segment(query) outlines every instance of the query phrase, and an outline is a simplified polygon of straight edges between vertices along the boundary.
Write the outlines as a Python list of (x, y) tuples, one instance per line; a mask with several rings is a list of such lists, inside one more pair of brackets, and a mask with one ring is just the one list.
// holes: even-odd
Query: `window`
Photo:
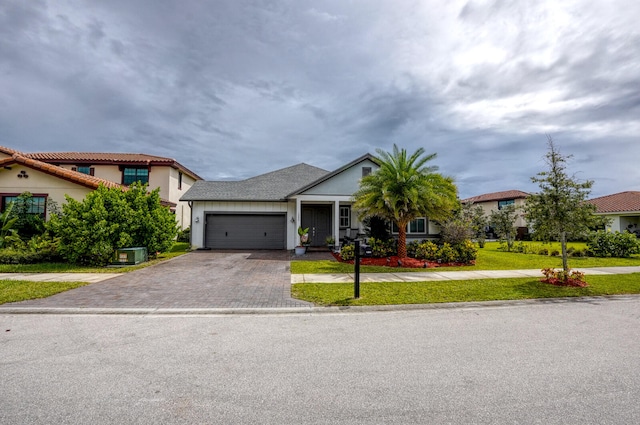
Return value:
[(340, 207), (340, 211), (339, 222), (340, 228), (350, 228), (350, 207), (346, 206), (342, 206)]
[(182, 182), (183, 176), (182, 172), (179, 172), (178, 177), (178, 190), (181, 190), (182, 188)]
[[(407, 229), (407, 234), (426, 234), (427, 218), (418, 218), (413, 220), (408, 224)], [(396, 224), (397, 223), (392, 223), (392, 233), (396, 234), (400, 232)]]
[(370, 167), (362, 167), (362, 177), (364, 177), (371, 174), (372, 170), (372, 168)]
[[(29, 201), (27, 209), (27, 213), (30, 214), (38, 215), (44, 218), (46, 213), (46, 205), (47, 195), (32, 195)], [(6, 196), (2, 196), (2, 211), (5, 211), (9, 204), (19, 199), (19, 195), (8, 195)]]
[(94, 167), (84, 166), (79, 166), (77, 167), (71, 167), (72, 171), (76, 171), (81, 173), (93, 176), (95, 171)]
[(511, 199), (512, 200), (506, 200), (498, 201), (498, 209), (500, 210), (504, 207), (509, 205), (513, 205), (515, 204), (515, 200)]
[(129, 185), (135, 182), (148, 183), (149, 179), (149, 170), (146, 168), (124, 168), (123, 173), (123, 184)]

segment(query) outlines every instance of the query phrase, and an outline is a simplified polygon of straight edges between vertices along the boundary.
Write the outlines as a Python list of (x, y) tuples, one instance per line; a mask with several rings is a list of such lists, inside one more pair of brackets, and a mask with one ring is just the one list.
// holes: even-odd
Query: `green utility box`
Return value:
[(115, 250), (115, 256), (114, 260), (111, 264), (118, 265), (136, 265), (140, 263), (144, 262), (148, 260), (148, 256), (146, 247), (134, 247), (132, 248), (123, 248)]

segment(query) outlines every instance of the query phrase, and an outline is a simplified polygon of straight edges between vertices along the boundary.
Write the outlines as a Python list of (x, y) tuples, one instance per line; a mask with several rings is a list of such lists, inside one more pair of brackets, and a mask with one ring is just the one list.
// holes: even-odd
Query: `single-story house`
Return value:
[(102, 184), (108, 187), (120, 187), (125, 188), (130, 184), (137, 181), (148, 184), (150, 190), (160, 188), (159, 194), (165, 205), (169, 206), (176, 215), (176, 221), (182, 229), (190, 224), (190, 209), (186, 202), (178, 200), (200, 177), (173, 159), (143, 154), (123, 153), (57, 152), (24, 153), (0, 146), (0, 198), (2, 210), (16, 196), (26, 191), (31, 192), (34, 196), (34, 200), (42, 210), (40, 214), (46, 217), (46, 202), (49, 198), (61, 205), (65, 202), (64, 194), (80, 201), (90, 192)]
[[(483, 208), (485, 216), (489, 217), (492, 211), (497, 211), (508, 205), (513, 205), (521, 211), (524, 206), (526, 198), (529, 196), (529, 193), (518, 190), (506, 190), (508, 191), (493, 192), (472, 197), (461, 200), (462, 204), (471, 203), (480, 206)], [(521, 238), (528, 233), (527, 223), (524, 218), (524, 214), (520, 213), (517, 219), (515, 225), (518, 229), (518, 237)]]
[(622, 231), (627, 230), (634, 233), (640, 237), (640, 191), (626, 191), (614, 194), (591, 199), (588, 201), (596, 206), (596, 214), (607, 218), (611, 221), (607, 226), (607, 230), (614, 231)]
[[(336, 243), (346, 235), (353, 237), (363, 234), (365, 229), (352, 208), (352, 196), (359, 187), (359, 182), (362, 177), (378, 169), (379, 163), (376, 157), (366, 154), (332, 172), (303, 163), (240, 181), (198, 181), (180, 198), (191, 205), (191, 244), (193, 248), (232, 249), (292, 249), (299, 244), (298, 227), (309, 228), (310, 246), (324, 246), (326, 237), (332, 235)], [(410, 223), (408, 237), (423, 239), (439, 233), (439, 228), (425, 217)]]

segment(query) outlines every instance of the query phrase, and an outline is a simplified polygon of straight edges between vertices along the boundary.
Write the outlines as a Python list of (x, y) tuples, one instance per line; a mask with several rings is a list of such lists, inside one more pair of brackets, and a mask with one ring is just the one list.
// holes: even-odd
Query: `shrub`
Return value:
[(578, 271), (570, 271), (566, 273), (564, 270), (556, 270), (552, 268), (546, 268), (541, 270), (545, 278), (541, 281), (551, 284), (561, 286), (567, 286), (584, 287), (588, 286), (583, 273)]
[(549, 255), (549, 250), (546, 248), (542, 248), (538, 250), (538, 255), (542, 255), (547, 256)]
[[(367, 241), (372, 250), (372, 256), (378, 258), (386, 257), (395, 254), (395, 240), (391, 239), (385, 241), (380, 239), (371, 238)], [(409, 251), (409, 247), (410, 243), (407, 248), (408, 253)]]
[(48, 228), (56, 235), (60, 236), (59, 253), (72, 263), (95, 265), (105, 265), (110, 261), (115, 249), (127, 247), (146, 247), (150, 254), (166, 251), (170, 248), (177, 233), (175, 218), (168, 209), (160, 204), (159, 188), (147, 194), (146, 185), (132, 184), (126, 192), (117, 188), (109, 189), (103, 186), (88, 194), (81, 203), (67, 196), (67, 202), (63, 207), (63, 213), (61, 217), (53, 216), (48, 223)]
[(0, 264), (31, 264), (45, 261), (39, 253), (26, 250), (23, 249), (19, 250), (11, 248), (0, 250)]
[(410, 257), (415, 258), (419, 258), (417, 252), (418, 247), (421, 243), (425, 242), (423, 241), (421, 242), (416, 240), (410, 241), (412, 242), (407, 243), (407, 256)]
[(190, 226), (186, 228), (178, 231), (176, 241), (179, 242), (190, 242)]
[(355, 257), (355, 247), (353, 244), (349, 244), (342, 247), (341, 250), (340, 255), (343, 261), (349, 261), (354, 259)]
[(430, 241), (424, 241), (418, 245), (415, 258), (430, 261), (434, 261), (438, 259), (438, 246), (434, 243)]
[(557, 250), (555, 249), (550, 252), (551, 257), (552, 256), (559, 256), (560, 254), (561, 253)]
[(438, 250), (436, 254), (438, 259), (445, 263), (450, 263), (456, 261), (457, 255), (458, 255), (456, 251), (449, 243), (445, 242)]
[(588, 249), (597, 257), (620, 257), (625, 258), (640, 252), (640, 243), (638, 239), (634, 234), (627, 232), (617, 232), (598, 231), (590, 233), (587, 243)]
[(455, 261), (467, 264), (475, 260), (477, 256), (477, 249), (471, 240), (467, 240), (462, 243), (455, 245), (454, 248), (457, 254)]

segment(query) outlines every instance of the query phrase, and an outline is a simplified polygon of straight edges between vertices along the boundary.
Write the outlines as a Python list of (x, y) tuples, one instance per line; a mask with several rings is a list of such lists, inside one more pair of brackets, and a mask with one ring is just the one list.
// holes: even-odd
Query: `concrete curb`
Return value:
[(337, 314), (379, 312), (463, 309), (475, 309), (573, 303), (595, 304), (605, 302), (634, 300), (640, 298), (640, 294), (580, 297), (547, 298), (518, 300), (449, 303), (360, 306), (299, 307), (277, 308), (64, 308), (42, 307), (0, 307), (0, 315), (36, 314), (41, 315), (126, 315), (173, 316), (188, 315), (192, 316), (207, 315), (223, 316), (244, 315)]

